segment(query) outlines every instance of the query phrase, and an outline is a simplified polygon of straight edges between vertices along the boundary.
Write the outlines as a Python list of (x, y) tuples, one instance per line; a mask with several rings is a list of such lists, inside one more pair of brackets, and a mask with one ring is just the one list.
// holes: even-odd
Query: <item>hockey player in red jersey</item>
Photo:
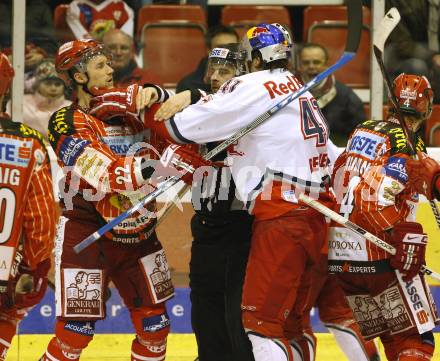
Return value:
[[(148, 183), (152, 172), (150, 165), (150, 152), (143, 147), (137, 148), (135, 143), (148, 141), (148, 132), (136, 116), (136, 112), (155, 101), (168, 98), (167, 92), (153, 85), (141, 87), (133, 85), (125, 89), (113, 89), (113, 70), (109, 64), (109, 59), (100, 44), (92, 40), (76, 40), (60, 46), (56, 58), (56, 69), (74, 86), (78, 96), (76, 102), (54, 113), (49, 123), (49, 140), (65, 173), (65, 187), (62, 197), (64, 208), (56, 241), (55, 269), (56, 283), (56, 316), (55, 337), (51, 340), (42, 361), (79, 360), (81, 353), (93, 338), (95, 321), (105, 318), (105, 297), (110, 280), (114, 283), (130, 313), (136, 333), (131, 350), (131, 360), (165, 360), (166, 341), (170, 325), (164, 302), (173, 296), (174, 292), (165, 255), (154, 231), (156, 221), (152, 214), (155, 206), (132, 215), (80, 254), (74, 252), (73, 247), (108, 221), (119, 215), (151, 190)], [(124, 116), (117, 116), (104, 106), (93, 104), (92, 99), (96, 94), (100, 94), (96, 99), (108, 99), (111, 104), (111, 109), (122, 112)]]
[[(53, 246), (57, 213), (53, 194), (49, 160), (42, 135), (33, 129), (19, 122), (13, 122), (7, 114), (0, 112), (0, 261), (1, 265), (0, 274), (0, 360), (6, 360), (6, 355), (17, 329), (17, 325), (30, 309), (41, 301), (47, 288), (47, 276), (50, 266), (50, 258)], [(0, 52), (0, 104), (3, 104), (3, 98), (9, 87), (14, 73), (13, 69), (6, 56)]]
[[(337, 274), (349, 304), (365, 338), (370, 339), (379, 336), (385, 348), (387, 359), (393, 361), (431, 361), (434, 350), (434, 339), (432, 330), (438, 322), (437, 311), (423, 276), (419, 268), (424, 264), (427, 239), (420, 224), (415, 222), (415, 212), (418, 200), (417, 190), (409, 178), (407, 170), (412, 155), (403, 131), (396, 118), (395, 111), (392, 107), (386, 121), (367, 121), (358, 126), (351, 135), (345, 151), (336, 162), (333, 182), (338, 202), (338, 211), (347, 218), (394, 246), (397, 251), (393, 257), (348, 229), (334, 224), (329, 230), (329, 271)], [(433, 95), (429, 82), (425, 77), (401, 73), (394, 81), (393, 89), (406, 123), (414, 137), (414, 143), (419, 151), (425, 150), (422, 139), (416, 134), (420, 127), (431, 115)]]
[[(327, 171), (328, 159), (327, 148), (328, 128), (312, 96), (308, 93), (294, 101), (270, 120), (239, 140), (229, 151), (232, 175), (240, 198), (246, 203), (250, 212), (255, 215), (249, 260), (247, 265), (242, 304), (243, 325), (252, 344), (255, 361), (284, 361), (301, 360), (300, 351), (293, 348), (289, 341), (297, 335), (286, 332), (285, 325), (293, 310), (303, 309), (310, 284), (307, 280), (309, 267), (318, 257), (325, 240), (327, 226), (324, 217), (307, 207), (297, 203), (296, 192), (308, 192), (330, 205), (333, 201), (326, 182), (329, 176)], [(248, 30), (243, 42), (252, 73), (234, 78), (222, 85), (218, 92), (187, 108), (163, 123), (154, 122), (147, 113), (146, 121), (159, 132), (176, 143), (204, 143), (226, 139), (283, 99), (286, 95), (299, 89), (301, 85), (295, 77), (286, 69), (292, 45), (288, 32), (279, 24), (261, 24)], [(169, 160), (174, 156), (182, 161), (192, 163), (195, 168), (206, 163), (192, 155), (185, 153), (176, 145), (169, 149)]]

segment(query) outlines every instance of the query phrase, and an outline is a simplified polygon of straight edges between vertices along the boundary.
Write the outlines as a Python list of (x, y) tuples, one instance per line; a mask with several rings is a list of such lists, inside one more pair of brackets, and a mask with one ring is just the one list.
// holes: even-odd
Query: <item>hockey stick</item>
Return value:
[[(373, 48), (375, 56), (386, 84), (390, 100), (397, 113), (399, 123), (403, 130), (408, 144), (411, 150), (417, 158), (416, 148), (413, 139), (410, 135), (410, 132), (405, 122), (396, 97), (392, 90), (393, 89), (391, 81), (388, 74), (385, 69), (383, 59), (383, 55), (384, 45), (387, 39), (390, 34), (398, 24), (400, 20), (400, 14), (396, 8), (391, 8), (381, 21), (379, 25), (380, 32), (375, 32), (373, 40)], [(440, 213), (434, 200), (430, 200), (429, 203), (438, 226), (440, 229)]]
[[(348, 26), (346, 47), (344, 52), (337, 62), (330, 67), (319, 74), (296, 92), (291, 94), (282, 100), (266, 112), (262, 114), (249, 124), (238, 131), (232, 136), (213, 149), (205, 155), (204, 159), (208, 160), (224, 150), (241, 138), (261, 125), (277, 112), (318, 84), (327, 77), (332, 74), (351, 60), (355, 56), (360, 40), (362, 25), (362, 5), (360, 0), (348, 0)], [(75, 246), (74, 250), (77, 254), (93, 243), (128, 217), (136, 212), (179, 181), (179, 177), (171, 177), (159, 185), (157, 189), (149, 194), (137, 204), (128, 210), (122, 213)]]
[[(387, 252), (392, 255), (396, 254), (396, 249), (391, 245), (382, 240), (366, 230), (337, 213), (316, 200), (313, 199), (304, 194), (300, 194), (298, 199), (319, 212), (325, 216), (329, 218), (335, 222), (351, 230)], [(421, 272), (432, 277), (440, 282), (440, 274), (431, 270), (425, 266), (421, 266)]]
[(162, 213), (158, 219), (156, 224), (155, 224), (154, 228), (157, 228), (170, 213), (175, 206), (187, 192), (189, 189), (189, 185), (185, 184), (179, 191), (177, 194), (167, 206), (163, 213)]

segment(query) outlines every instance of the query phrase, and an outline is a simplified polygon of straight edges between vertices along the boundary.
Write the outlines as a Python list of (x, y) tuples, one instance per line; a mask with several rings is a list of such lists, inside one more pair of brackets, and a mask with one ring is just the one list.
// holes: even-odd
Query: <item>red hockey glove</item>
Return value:
[(436, 181), (440, 176), (440, 166), (437, 161), (429, 157), (424, 153), (418, 152), (419, 160), (411, 159), (407, 159), (407, 169), (409, 181), (410, 184), (418, 193), (423, 194), (430, 200), (434, 198), (440, 199), (440, 189), (437, 189)]
[(134, 83), (126, 88), (99, 89), (97, 88), (92, 88), (91, 92), (96, 96), (91, 99), (90, 106), (90, 114), (101, 120), (108, 120), (117, 116), (122, 116), (137, 117), (138, 113), (136, 105), (136, 101), (137, 95), (142, 88)]
[(23, 265), (20, 266), (19, 271), (16, 291), (15, 304), (16, 308), (26, 308), (31, 307), (39, 303), (44, 296), (47, 288), (48, 280), (47, 276), (51, 265), (50, 260), (46, 259), (38, 264), (34, 271)]
[(399, 270), (404, 275), (402, 280), (408, 281), (414, 277), (419, 273), (420, 269), (425, 263), (425, 253), (427, 241), (427, 235), (423, 231), (422, 225), (415, 222), (403, 222), (395, 225), (393, 228), (391, 235), (391, 243), (396, 249), (396, 255), (391, 256), (390, 263), (392, 267)]
[(176, 169), (180, 176), (183, 181), (191, 186), (193, 179), (194, 173), (199, 167), (206, 166), (212, 166), (213, 163), (204, 159), (201, 155), (183, 146), (172, 144), (165, 149), (160, 160), (161, 163), (164, 167)]

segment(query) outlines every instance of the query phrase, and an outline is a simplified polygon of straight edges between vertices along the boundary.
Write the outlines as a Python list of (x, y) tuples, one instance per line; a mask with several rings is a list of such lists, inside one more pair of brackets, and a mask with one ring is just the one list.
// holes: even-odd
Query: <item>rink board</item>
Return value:
[[(53, 290), (49, 289), (41, 303), (35, 307), (25, 319), (20, 324), (19, 332), (22, 334), (49, 334), (53, 332), (54, 318), (55, 318), (54, 295)], [(107, 320), (96, 322), (96, 333), (116, 333), (121, 334), (134, 332), (127, 310), (123, 304), (118, 292), (112, 288), (112, 293), (111, 297), (107, 303)], [(190, 317), (191, 305), (189, 297), (189, 289), (186, 287), (176, 287), (176, 296), (167, 303), (168, 313), (171, 319), (171, 331), (175, 333), (192, 333), (190, 322)], [(423, 223), (424, 229), (429, 235), (430, 240), (428, 245), (427, 264), (433, 269), (440, 272), (440, 231), (437, 227), (429, 206), (427, 202), (422, 202), (418, 210), (417, 217), (419, 222)], [(174, 255), (173, 252), (168, 253), (173, 247), (169, 244), (166, 248), (170, 265), (182, 258), (182, 252), (186, 252), (189, 259), (189, 247), (184, 248)], [(436, 304), (440, 306), (440, 283), (434, 281), (428, 277)], [(327, 332), (326, 328), (320, 323), (318, 315), (312, 309), (312, 326), (316, 332)], [(183, 217), (181, 223), (189, 224), (189, 217)], [(440, 329), (438, 326), (436, 331), (440, 333)]]
[[(133, 331), (127, 310), (123, 304), (118, 292), (112, 288), (112, 295), (107, 305), (107, 319), (96, 323), (96, 335), (90, 345), (84, 352), (81, 361), (99, 361), (103, 360), (120, 361), (128, 361), (129, 357)], [(6, 361), (35, 361), (44, 351), (47, 344), (52, 336), (55, 317), (54, 294), (52, 290), (48, 290), (42, 302), (34, 308), (26, 318), (20, 323), (19, 336), (15, 337)], [(168, 302), (168, 312), (171, 319), (171, 329), (172, 333), (169, 337), (166, 361), (193, 361), (197, 354), (196, 342), (190, 326), (190, 317), (191, 307), (188, 288), (179, 286), (176, 290), (176, 297)], [(178, 272), (187, 273), (191, 240), (189, 229), (189, 223), (192, 213), (191, 205), (184, 201), (183, 208), (184, 212), (176, 211), (177, 218), (173, 217), (170, 227), (166, 219), (159, 233), (166, 249), (171, 267)], [(440, 272), (440, 233), (433, 217), (429, 206), (426, 202), (422, 202), (417, 213), (417, 220), (422, 223), (430, 238), (427, 255), (427, 265)], [(318, 334), (318, 361), (330, 361), (346, 359), (336, 344), (332, 336), (320, 322), (318, 314), (313, 311), (311, 317), (313, 328)], [(440, 283), (428, 278), (435, 301), (440, 306)], [(433, 360), (440, 361), (440, 348), (437, 348)], [(437, 345), (440, 341), (440, 327), (435, 330)], [(440, 156), (435, 157), (440, 161)]]
[[(54, 313), (54, 293), (50, 289), (46, 294), (42, 302), (32, 310), (28, 316), (20, 323), (19, 334), (52, 334), (55, 316)], [(96, 333), (107, 334), (111, 333), (122, 334), (134, 332), (127, 310), (124, 306), (117, 290), (113, 289), (111, 297), (107, 303), (107, 319), (96, 322)], [(188, 288), (177, 288), (175, 297), (166, 304), (171, 321), (171, 332), (176, 333), (192, 333), (191, 325), (190, 321), (191, 307)], [(319, 332), (327, 332), (326, 328), (322, 325), (316, 312), (312, 309), (311, 320), (314, 331)], [(436, 303), (440, 305), (440, 287), (434, 286), (432, 289)], [(440, 327), (437, 327), (436, 331), (440, 332)]]

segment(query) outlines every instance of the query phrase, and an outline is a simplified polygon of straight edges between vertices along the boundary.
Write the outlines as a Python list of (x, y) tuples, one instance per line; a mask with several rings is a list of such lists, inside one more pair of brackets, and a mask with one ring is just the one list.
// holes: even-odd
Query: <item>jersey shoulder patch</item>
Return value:
[(24, 138), (31, 138), (37, 140), (45, 149), (46, 145), (46, 141), (41, 133), (27, 125), (23, 123), (17, 122), (7, 119), (2, 119), (1, 122), (2, 131), (6, 134), (12, 135)]
[(20, 166), (27, 166), (31, 158), (32, 153), (35, 159), (35, 164), (38, 168), (43, 164), (49, 162), (49, 159), (47, 149), (48, 144), (41, 133), (25, 124), (2, 119), (1, 122), (0, 136), (3, 134), (17, 137), (20, 139), (4, 139), (12, 145), (12, 148), (16, 148), (17, 152), (14, 157), (16, 159), (8, 159), (14, 164)]
[[(407, 142), (405, 134), (400, 124), (393, 122), (389, 121), (377, 120), (367, 120), (357, 127), (364, 128), (382, 134), (388, 138), (391, 147), (389, 151), (391, 155), (399, 153), (407, 154), (408, 155), (412, 155), (411, 149)], [(422, 138), (419, 134), (414, 137), (414, 144), (416, 145), (416, 149), (422, 151), (426, 151), (426, 147)]]
[(48, 128), (48, 135), (49, 141), (54, 149), (56, 149), (56, 146), (61, 136), (66, 135), (71, 135), (75, 132), (74, 121), (74, 114), (75, 110), (72, 106), (68, 106), (60, 109), (53, 113), (49, 121)]
[(415, 144), (416, 150), (422, 152), (427, 153), (426, 145), (423, 138), (420, 134), (417, 134), (415, 141)]

